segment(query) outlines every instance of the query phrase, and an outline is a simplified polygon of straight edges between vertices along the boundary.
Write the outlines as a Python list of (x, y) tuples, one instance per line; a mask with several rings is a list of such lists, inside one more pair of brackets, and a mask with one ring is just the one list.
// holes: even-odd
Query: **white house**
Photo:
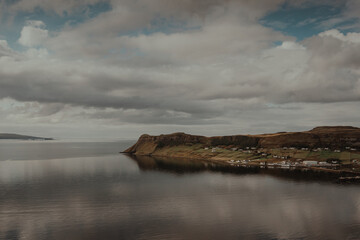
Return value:
[(311, 166), (318, 165), (318, 161), (303, 161), (303, 165), (307, 166)]

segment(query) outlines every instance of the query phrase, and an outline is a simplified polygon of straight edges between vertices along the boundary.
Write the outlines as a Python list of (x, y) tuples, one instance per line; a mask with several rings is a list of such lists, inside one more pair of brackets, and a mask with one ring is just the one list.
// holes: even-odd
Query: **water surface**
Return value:
[(143, 158), (135, 159), (116, 153), (132, 144), (125, 142), (91, 143), (0, 142), (0, 239), (170, 239), (360, 239), (360, 185), (340, 185), (327, 180), (311, 179), (304, 181), (282, 172), (267, 174), (262, 171), (240, 171), (235, 174), (219, 172), (216, 167), (207, 166), (191, 161), (182, 162), (174, 159), (161, 159)]

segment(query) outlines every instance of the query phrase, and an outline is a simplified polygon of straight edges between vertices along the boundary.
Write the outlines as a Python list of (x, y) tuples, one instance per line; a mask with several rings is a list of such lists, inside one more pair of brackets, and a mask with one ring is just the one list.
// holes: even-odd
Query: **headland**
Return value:
[(139, 156), (146, 156), (180, 158), (204, 160), (226, 164), (233, 167), (250, 166), (256, 166), (264, 168), (299, 168), (338, 173), (341, 172), (356, 175), (360, 174), (360, 128), (348, 126), (326, 126), (322, 127), (317, 127), (309, 131), (297, 132), (284, 132), (254, 135), (238, 135), (209, 137), (179, 133), (156, 136), (152, 136), (145, 134), (140, 137), (136, 144), (125, 150), (124, 153)]

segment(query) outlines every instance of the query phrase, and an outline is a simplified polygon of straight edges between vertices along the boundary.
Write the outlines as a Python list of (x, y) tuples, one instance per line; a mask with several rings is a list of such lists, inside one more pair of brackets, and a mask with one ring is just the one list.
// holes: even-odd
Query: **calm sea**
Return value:
[(144, 158), (134, 159), (117, 153), (131, 145), (134, 141), (104, 142), (18, 142), (0, 141), (0, 239), (57, 239), (61, 240), (82, 239), (86, 240), (99, 239), (142, 239), (146, 240), (157, 239), (255, 239), (360, 239), (360, 185), (339, 185), (328, 179), (318, 179), (308, 175), (303, 177), (286, 172), (272, 172), (247, 170), (235, 172), (226, 172), (211, 164), (180, 160)]

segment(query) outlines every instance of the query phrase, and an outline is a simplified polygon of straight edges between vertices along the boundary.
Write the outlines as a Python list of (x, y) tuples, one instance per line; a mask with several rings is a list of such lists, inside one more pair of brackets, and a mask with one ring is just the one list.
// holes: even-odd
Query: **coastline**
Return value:
[(359, 184), (359, 176), (338, 170), (336, 171), (312, 168), (280, 168), (282, 167), (269, 168), (257, 165), (244, 165), (238, 166), (234, 165), (230, 165), (223, 161), (194, 158), (185, 158), (177, 157), (133, 155), (124, 153), (131, 159), (136, 162), (142, 171), (159, 171), (176, 174), (178, 175), (189, 174), (204, 172), (216, 172), (222, 174), (249, 175), (257, 174), (264, 175), (268, 175), (277, 178), (283, 178), (294, 181), (305, 182), (321, 182), (335, 184)]
[(335, 178), (336, 177), (353, 177), (360, 176), (360, 173), (347, 170), (339, 169), (324, 168), (320, 167), (304, 166), (286, 166), (286, 167), (279, 165), (272, 166), (262, 165), (259, 163), (252, 162), (254, 163), (243, 164), (231, 163), (229, 159), (226, 160), (213, 158), (213, 159), (204, 158), (193, 156), (188, 156), (186, 157), (182, 156), (178, 156), (170, 155), (172, 156), (164, 155), (151, 154), (147, 155), (137, 155), (124, 152), (120, 152), (135, 159), (143, 157), (147, 157), (161, 159), (166, 161), (168, 159), (175, 159), (180, 161), (187, 160), (197, 161), (200, 163), (205, 163), (221, 165), (235, 169), (240, 168), (252, 168), (271, 169), (294, 170), (309, 171), (313, 172), (333, 174)]
[(122, 152), (135, 156), (148, 156), (160, 158), (190, 159), (196, 161), (204, 161), (232, 168), (249, 167), (268, 169), (297, 169), (306, 171), (321, 172), (336, 175), (340, 177), (349, 177), (360, 176), (360, 128), (339, 126), (341, 127), (318, 127), (306, 132), (296, 132), (290, 133), (284, 132), (272, 134), (250, 135), (242, 135), (211, 137), (198, 136), (182, 133), (178, 133), (156, 136), (142, 135), (135, 144)]

